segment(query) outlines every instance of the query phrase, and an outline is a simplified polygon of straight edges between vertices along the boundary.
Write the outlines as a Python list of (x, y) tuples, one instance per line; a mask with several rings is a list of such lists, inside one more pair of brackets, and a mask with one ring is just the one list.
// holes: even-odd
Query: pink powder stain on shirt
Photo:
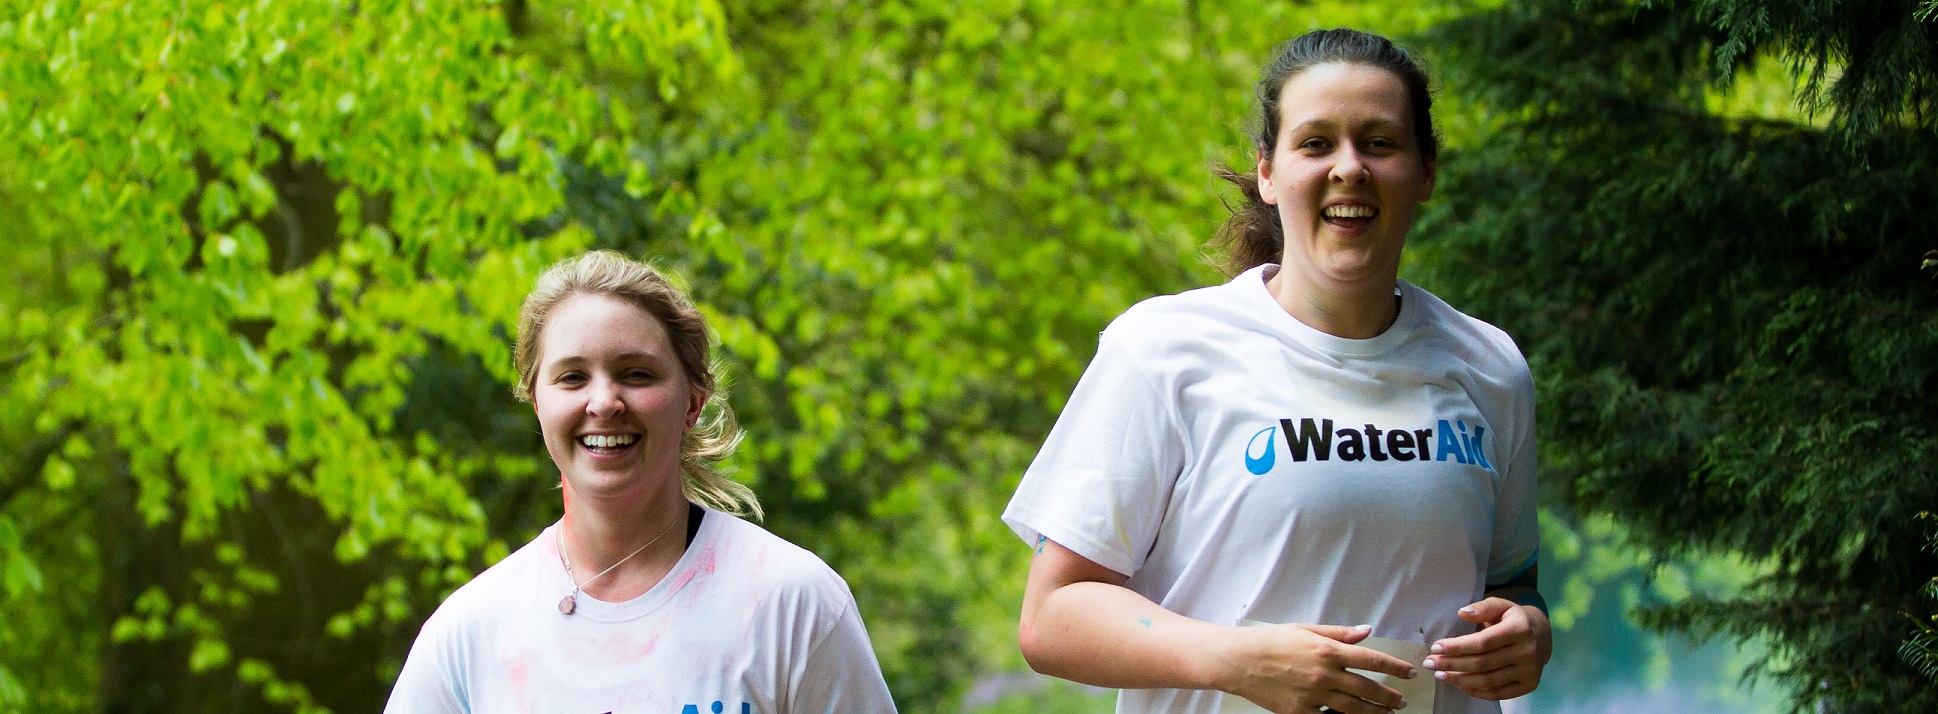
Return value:
[(625, 623), (610, 634), (586, 645), (598, 651), (600, 660), (610, 663), (643, 663), (654, 656), (666, 625), (660, 617), (651, 617)]
[(647, 639), (643, 646), (637, 650), (636, 658), (643, 660), (650, 658), (656, 650), (661, 634), (656, 632), (654, 635)]
[(608, 661), (619, 661), (630, 659), (635, 651), (639, 651), (638, 638), (623, 630), (601, 638), (597, 642), (597, 650), (600, 654), (600, 659)]
[(718, 552), (717, 546), (710, 544), (704, 548), (696, 559), (695, 568), (700, 574), (710, 576), (716, 573)]
[(529, 661), (528, 656), (521, 656), (509, 663), (506, 674), (512, 691), (514, 701), (518, 702), (522, 710), (528, 712), (532, 711), (532, 703), (530, 695), (530, 684)]
[[(758, 623), (757, 614), (763, 612), (763, 608), (767, 595), (764, 590), (756, 593), (753, 603), (741, 614), (739, 639), (746, 641), (761, 641), (754, 633)], [(768, 553), (767, 548), (761, 548), (754, 553), (751, 570), (756, 573), (764, 571)]]
[(717, 550), (716, 546), (708, 545), (696, 555), (693, 567), (681, 571), (677, 579), (672, 582), (670, 586), (675, 592), (681, 591), (692, 582), (701, 577), (714, 575), (717, 569)]

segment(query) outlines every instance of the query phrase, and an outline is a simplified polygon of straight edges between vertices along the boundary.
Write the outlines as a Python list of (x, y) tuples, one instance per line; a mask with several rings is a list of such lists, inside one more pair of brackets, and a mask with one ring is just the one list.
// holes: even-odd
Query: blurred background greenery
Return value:
[(1933, 522), (1938, 505), (1938, 237), (1938, 5), (1930, 0), (1171, 2), (627, 0), (557, 2), (0, 2), (0, 374), (0, 711), (367, 711), (379, 707), (418, 625), (446, 594), (559, 516), (556, 482), (529, 411), (509, 396), (515, 306), (544, 265), (588, 248), (614, 248), (666, 267), (692, 289), (718, 334), (732, 402), (750, 436), (730, 465), (763, 499), (770, 529), (817, 552), (850, 581), (899, 704), (908, 712), (1107, 711), (1109, 694), (1027, 674), (1012, 634), (1028, 552), (996, 517), (1112, 316), (1141, 298), (1216, 282), (1202, 247), (1225, 213), (1212, 162), (1246, 163), (1251, 84), (1274, 44), (1307, 29), (1347, 25), (1400, 37), (1431, 63), (1447, 151), (1402, 274), (1515, 336), (1541, 382), (1545, 590), (1555, 607), (1557, 657), (1522, 711), (1937, 711)]

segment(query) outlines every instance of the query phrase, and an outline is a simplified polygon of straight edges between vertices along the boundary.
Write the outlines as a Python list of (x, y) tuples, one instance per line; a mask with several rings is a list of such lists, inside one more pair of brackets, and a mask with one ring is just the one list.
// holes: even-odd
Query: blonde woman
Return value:
[(523, 304), (515, 353), (519, 398), (533, 404), (549, 454), (560, 472), (564, 517), (529, 543), (452, 594), (424, 624), (393, 690), (386, 712), (646, 712), (670, 714), (893, 712), (892, 703), (851, 594), (842, 579), (815, 556), (740, 518), (760, 513), (752, 491), (717, 474), (709, 463), (729, 454), (739, 435), (709, 364), (709, 338), (702, 317), (688, 299), (652, 267), (610, 252), (594, 252), (549, 268)]

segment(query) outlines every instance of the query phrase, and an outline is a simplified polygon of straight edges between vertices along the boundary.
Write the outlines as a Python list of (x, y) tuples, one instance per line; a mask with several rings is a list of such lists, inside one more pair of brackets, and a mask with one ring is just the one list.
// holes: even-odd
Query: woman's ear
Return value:
[(710, 391), (694, 386), (689, 392), (689, 407), (686, 414), (686, 428), (690, 430), (696, 427), (706, 403), (710, 395)]
[(1437, 156), (1428, 156), (1423, 158), (1424, 176), (1418, 202), (1425, 202), (1432, 197), (1435, 180), (1437, 173)]
[(1256, 177), (1260, 196), (1265, 203), (1275, 205), (1277, 201), (1271, 175), (1272, 164), (1270, 159), (1264, 152), (1258, 152), (1257, 159)]

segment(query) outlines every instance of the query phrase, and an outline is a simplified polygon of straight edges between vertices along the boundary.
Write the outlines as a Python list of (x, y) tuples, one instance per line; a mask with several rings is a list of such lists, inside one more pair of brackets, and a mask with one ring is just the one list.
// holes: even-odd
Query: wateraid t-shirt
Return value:
[(564, 714), (893, 714), (894, 707), (850, 592), (841, 578), (811, 553), (732, 515), (708, 510), (693, 541), (675, 567), (651, 590), (626, 602), (608, 603), (580, 592), (574, 614), (561, 614), (557, 604), (573, 587), (554, 546), (557, 524), (453, 593), (428, 620), (414, 643), (385, 710), (387, 714), (497, 712)]
[[(1481, 598), (1486, 584), (1508, 582), (1533, 564), (1537, 547), (1533, 384), (1523, 356), (1503, 331), (1458, 312), (1423, 289), (1400, 282), (1401, 309), (1393, 326), (1373, 339), (1355, 340), (1328, 335), (1299, 322), (1274, 301), (1264, 284), (1279, 267), (1266, 264), (1225, 284), (1142, 301), (1115, 320), (1002, 518), (1029, 543), (1043, 536), (1128, 578), (1126, 586), (1177, 614), (1215, 623), (1373, 624), (1373, 636), (1421, 642), (1474, 632), (1456, 610)], [(1217, 712), (1225, 695), (1212, 691), (1146, 689), (1121, 692), (1118, 712)], [(1498, 705), (1441, 684), (1434, 709), (1440, 714), (1498, 713)]]

